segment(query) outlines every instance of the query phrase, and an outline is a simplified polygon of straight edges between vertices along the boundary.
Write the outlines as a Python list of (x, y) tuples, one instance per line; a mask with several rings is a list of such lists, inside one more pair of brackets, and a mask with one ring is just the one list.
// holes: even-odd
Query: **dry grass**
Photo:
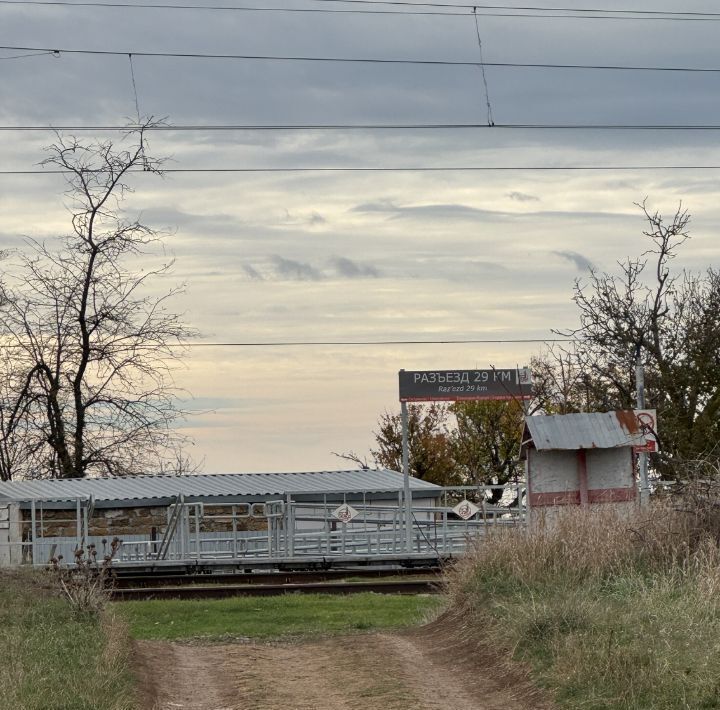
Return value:
[(482, 628), (492, 642), (507, 649), (509, 654), (532, 665), (536, 679), (553, 690), (559, 703), (567, 708), (653, 710), (720, 708), (720, 552), (718, 515), (713, 504), (689, 506), (686, 501), (668, 500), (631, 520), (611, 511), (567, 510), (551, 524), (532, 531), (505, 531), (493, 536), (456, 567), (448, 583), (453, 607), (463, 613), (469, 625)]
[(133, 679), (130, 672), (130, 640), (124, 623), (109, 612), (92, 613), (82, 617), (69, 602), (58, 595), (56, 579), (33, 569), (0, 573), (0, 643), (3, 649), (3, 662), (0, 666), (0, 707), (16, 710), (130, 710), (134, 708)]

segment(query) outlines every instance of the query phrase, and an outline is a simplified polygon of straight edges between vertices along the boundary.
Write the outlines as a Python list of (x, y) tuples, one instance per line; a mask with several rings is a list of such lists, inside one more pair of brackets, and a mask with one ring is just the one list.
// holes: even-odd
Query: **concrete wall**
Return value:
[(529, 496), (529, 505), (531, 520), (541, 511), (546, 519), (551, 514), (549, 509), (561, 506), (612, 504), (615, 508), (632, 510), (636, 504), (637, 490), (634, 478), (634, 461), (631, 447), (608, 449), (592, 449), (576, 451), (546, 451), (528, 450), (527, 469)]
[(587, 455), (587, 462), (589, 497), (589, 503), (603, 503), (626, 502), (630, 500), (635, 500), (637, 494), (634, 476), (634, 461), (631, 447), (624, 447), (615, 449), (604, 449), (588, 450)]
[(22, 535), (21, 512), (17, 505), (9, 504), (4, 505), (0, 505), (0, 567), (5, 567), (18, 565), (22, 563), (23, 552), (21, 547)]

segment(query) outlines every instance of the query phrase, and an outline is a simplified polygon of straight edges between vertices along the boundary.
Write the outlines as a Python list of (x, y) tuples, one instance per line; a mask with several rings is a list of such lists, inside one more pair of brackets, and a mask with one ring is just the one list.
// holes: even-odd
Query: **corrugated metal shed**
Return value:
[[(78, 498), (87, 499), (92, 495), (98, 507), (123, 507), (145, 501), (153, 505), (167, 504), (181, 493), (188, 502), (226, 502), (260, 501), (290, 493), (315, 494), (330, 494), (346, 491), (365, 491), (369, 493), (396, 492), (403, 487), (403, 474), (386, 469), (352, 470), (293, 473), (204, 474), (200, 475), (151, 475), (105, 478), (0, 482), (0, 501), (21, 502), (35, 500), (51, 503), (75, 502)], [(411, 477), (411, 488), (417, 497), (434, 497), (439, 486)]]
[(523, 450), (532, 445), (539, 451), (551, 450), (601, 449), (645, 445), (645, 439), (638, 426), (634, 413), (630, 409), (612, 412), (535, 416), (526, 417), (526, 423)]

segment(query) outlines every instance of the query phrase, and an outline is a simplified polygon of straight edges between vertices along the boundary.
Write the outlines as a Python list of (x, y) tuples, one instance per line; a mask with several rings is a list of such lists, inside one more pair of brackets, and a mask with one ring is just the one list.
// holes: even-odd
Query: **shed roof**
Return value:
[[(76, 479), (61, 479), (0, 482), (0, 502), (28, 502), (32, 500), (54, 503), (76, 502), (78, 498), (87, 500), (92, 495), (98, 507), (122, 507), (144, 501), (157, 505), (167, 504), (181, 493), (187, 501), (226, 502), (249, 500), (258, 501), (290, 493), (307, 494), (331, 494), (346, 491), (374, 493), (395, 492), (403, 488), (403, 475), (388, 469), (350, 470), (295, 473), (252, 473), (181, 475), (149, 475)], [(411, 477), (411, 487), (415, 494), (422, 497), (434, 497), (439, 486)]]
[(601, 413), (581, 413), (561, 415), (528, 416), (525, 420), (525, 434), (523, 444), (523, 451), (531, 445), (539, 451), (552, 450), (602, 449), (644, 445), (646, 442), (632, 410), (621, 410)]

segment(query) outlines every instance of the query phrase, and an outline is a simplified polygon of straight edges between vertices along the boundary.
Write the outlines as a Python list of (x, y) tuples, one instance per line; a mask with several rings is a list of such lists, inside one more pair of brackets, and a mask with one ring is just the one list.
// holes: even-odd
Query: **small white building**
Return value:
[(526, 462), (526, 477), (528, 488), (528, 508), (531, 521), (540, 513), (562, 506), (588, 506), (598, 504), (613, 504), (617, 507), (626, 508), (634, 506), (638, 495), (635, 477), (635, 448), (646, 444), (633, 411), (621, 411), (526, 417), (521, 456)]

